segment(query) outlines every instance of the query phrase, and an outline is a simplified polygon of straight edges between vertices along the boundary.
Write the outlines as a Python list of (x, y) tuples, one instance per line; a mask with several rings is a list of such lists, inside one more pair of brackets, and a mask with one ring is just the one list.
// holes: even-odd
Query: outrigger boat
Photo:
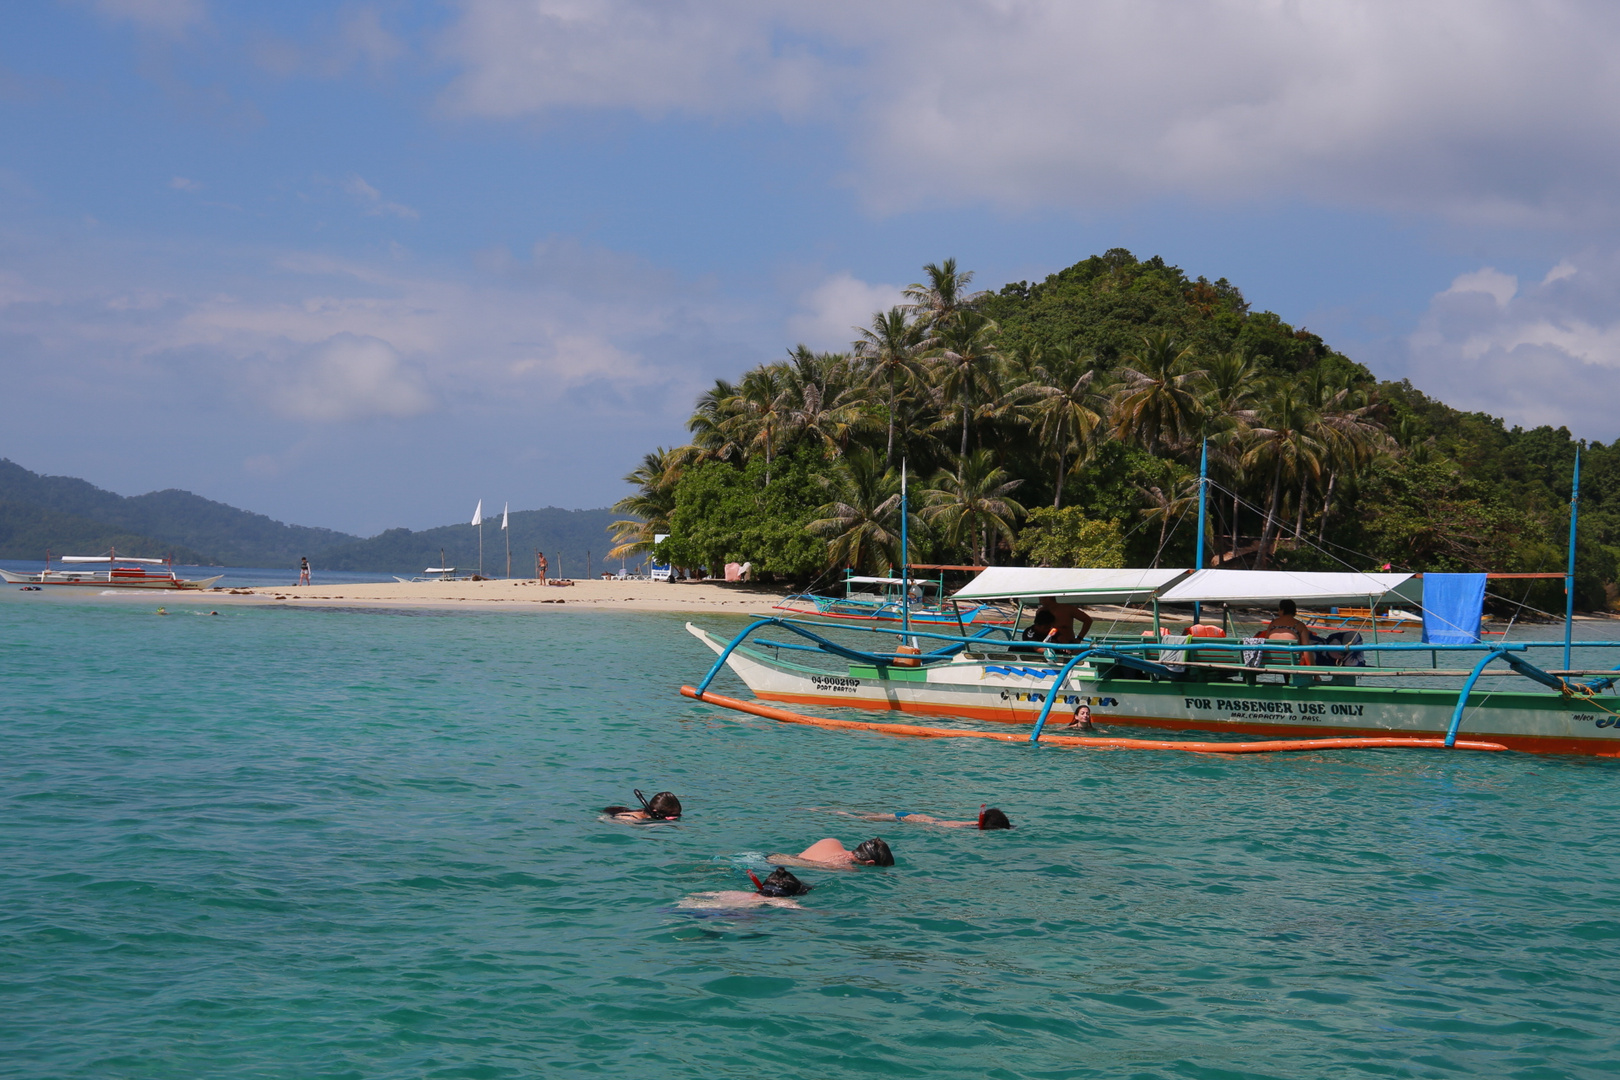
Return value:
[[(180, 578), (173, 570), (172, 559), (118, 557), (112, 549), (104, 556), (59, 556), (60, 568), (51, 568), (51, 555), (47, 553), (45, 569), (31, 573), (0, 570), (0, 578), (9, 583), (30, 586), (62, 586), (128, 589), (201, 590), (213, 587), (224, 575), (192, 580)], [(84, 569), (67, 569), (70, 564)], [(147, 569), (154, 566), (164, 568), (160, 570)]]
[[(1072, 645), (1023, 644), (1010, 627), (984, 627), (970, 633), (904, 625), (898, 646), (850, 634), (893, 635), (894, 630), (778, 617), (761, 618), (727, 642), (688, 622), (687, 629), (718, 655), (707, 676), (685, 695), (786, 720), (782, 710), (730, 699), (709, 691), (716, 676), (727, 667), (761, 700), (1026, 725), (1030, 741), (1039, 741), (1055, 707), (1090, 706), (1096, 722), (1177, 730), (1316, 737), (1288, 748), (1325, 744), (1321, 736), (1345, 736), (1368, 745), (1445, 746), (1620, 757), (1620, 668), (1572, 664), (1573, 590), (1568, 595), (1563, 640), (1480, 640), (1485, 575), (1435, 575), (1224, 570), (989, 568), (952, 598), (955, 602), (1020, 601), (1051, 596), (1068, 605), (1150, 605), (1154, 626), (1144, 634), (1100, 633)], [(1347, 630), (1321, 644), (1287, 644), (1243, 635), (1233, 613), (1246, 608), (1272, 608), (1283, 599), (1318, 607), (1360, 605), (1371, 611), (1391, 601), (1424, 606), (1424, 642), (1384, 641), (1374, 620), (1371, 640)], [(1192, 606), (1191, 632), (1169, 633), (1161, 608), (1166, 605)], [(1579, 642), (1582, 653), (1615, 659), (1620, 641)], [(796, 718), (829, 726), (864, 726), (903, 735), (902, 725)], [(1219, 626), (1200, 620), (1203, 606), (1221, 604)], [(941, 728), (917, 728), (918, 734), (952, 734)], [(769, 639), (755, 635), (767, 629), (783, 632)], [(1573, 551), (1565, 580), (1573, 585)]]
[(772, 606), (775, 610), (824, 618), (879, 623), (903, 623), (964, 628), (969, 625), (1010, 625), (1015, 619), (1015, 612), (994, 603), (973, 604), (966, 607), (942, 604), (943, 578), (867, 576), (850, 573), (844, 579), (845, 596), (835, 597), (806, 593), (791, 594)]

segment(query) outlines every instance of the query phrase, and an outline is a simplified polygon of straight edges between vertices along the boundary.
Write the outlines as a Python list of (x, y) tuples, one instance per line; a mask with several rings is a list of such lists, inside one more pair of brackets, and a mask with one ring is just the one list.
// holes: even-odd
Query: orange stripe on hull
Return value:
[[(819, 705), (984, 720), (993, 722), (1032, 725), (1035, 717), (1004, 708), (952, 707), (949, 712), (921, 703), (894, 701), (887, 704), (855, 699), (756, 691), (754, 695), (760, 699), (798, 704)], [(1620, 757), (1620, 740), (1521, 735), (1490, 733), (1486, 737), (1502, 748), (1528, 753)], [(1115, 723), (1173, 730), (1222, 730), (1245, 734), (1276, 735), (1317, 735), (1324, 729), (1313, 726), (1219, 722), (1136, 716), (1113, 718), (1093, 714), (1093, 723)], [(1391, 736), (1387, 729), (1345, 728), (1331, 729), (1355, 738), (1441, 739), (1443, 733)], [(706, 693), (704, 699), (715, 700), (718, 695)], [(1043, 734), (1042, 742), (1052, 741), (1054, 737)], [(1023, 736), (1012, 736), (1014, 742)]]
[[(1042, 735), (1041, 744), (1106, 749), (1142, 749), (1224, 754), (1371, 748), (1413, 748), (1444, 749), (1444, 739), (1378, 736), (1287, 740), (1241, 743), (1149, 740), (1102, 736)], [(1027, 736), (900, 724), (878, 723), (804, 716), (767, 705), (743, 701), (708, 692), (700, 696), (692, 686), (682, 686), (681, 694), (704, 702), (782, 722), (833, 729), (862, 730), (903, 737), (936, 738), (976, 738), (1013, 743), (1029, 743)], [(1458, 739), (1453, 748), (1465, 750), (1502, 751), (1507, 748), (1499, 744)]]

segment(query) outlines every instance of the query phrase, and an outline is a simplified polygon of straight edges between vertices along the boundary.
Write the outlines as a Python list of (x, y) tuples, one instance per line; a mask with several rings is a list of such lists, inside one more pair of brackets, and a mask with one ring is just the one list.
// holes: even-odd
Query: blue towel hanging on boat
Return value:
[(1422, 578), (1423, 588), (1423, 642), (1431, 644), (1473, 644), (1479, 642), (1483, 607), (1487, 579), (1485, 574), (1425, 573)]

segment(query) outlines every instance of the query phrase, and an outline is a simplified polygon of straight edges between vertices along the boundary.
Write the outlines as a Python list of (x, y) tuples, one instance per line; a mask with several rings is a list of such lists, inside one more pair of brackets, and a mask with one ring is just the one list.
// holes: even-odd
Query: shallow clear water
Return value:
[[(11, 1077), (922, 1077), (1585, 1077), (1619, 1073), (1620, 853), (1613, 826), (1618, 765), (1594, 760), (1388, 751), (1211, 759), (1168, 753), (1093, 752), (826, 732), (734, 718), (673, 695), (709, 662), (675, 617), (577, 612), (412, 614), (267, 608), (158, 618), (142, 603), (6, 602), (0, 616), (0, 1075)], [(804, 910), (729, 915), (676, 910), (690, 892), (743, 887), (759, 856), (835, 834), (849, 844), (878, 832), (894, 845), (897, 866), (842, 874), (809, 872)], [(998, 834), (861, 823), (806, 808), (913, 810), (966, 818), (985, 800), (1005, 808), (1019, 828)], [(676, 790), (689, 810), (682, 825), (638, 828), (602, 823), (593, 811), (640, 788)]]

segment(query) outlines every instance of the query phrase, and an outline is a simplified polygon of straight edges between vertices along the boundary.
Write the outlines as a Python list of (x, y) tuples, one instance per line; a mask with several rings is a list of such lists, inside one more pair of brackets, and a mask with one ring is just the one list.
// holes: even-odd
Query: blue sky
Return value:
[(0, 54), (0, 454), (36, 470), (80, 476), (124, 494), (177, 486), (290, 521), (362, 532), (443, 524), (485, 505), (600, 507), (623, 493), (619, 478), (653, 445), (678, 443), (697, 392), (799, 342), (836, 349), (931, 261), (954, 255), (985, 288), (1044, 275), (1116, 245), (1240, 284), (1252, 303), (1317, 332), (1385, 377), (1406, 377), (1450, 403), (1607, 441), (1619, 437), (1620, 255), (1615, 55), (1620, 13), (1600, 3), (1500, 2), (1281, 4), (1265, 0), (1034, 3), (1024, 0), (796, 4), (769, 0), (557, 0), (232, 4), (201, 0), (46, 0), (8, 7)]

